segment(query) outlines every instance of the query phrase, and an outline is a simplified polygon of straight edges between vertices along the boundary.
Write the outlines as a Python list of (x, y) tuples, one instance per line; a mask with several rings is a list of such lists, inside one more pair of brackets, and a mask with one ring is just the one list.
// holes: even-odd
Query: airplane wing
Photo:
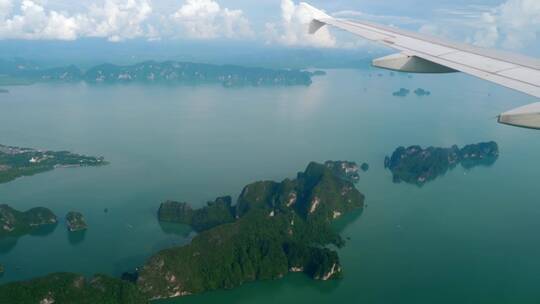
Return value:
[[(364, 21), (356, 21), (334, 18), (306, 3), (301, 3), (312, 12), (314, 18), (311, 22), (309, 31), (313, 34), (326, 24), (349, 32), (369, 40), (377, 42), (399, 51), (399, 53), (374, 60), (373, 65), (377, 67), (398, 71), (414, 73), (440, 73), (461, 72), (540, 98), (540, 60), (519, 55), (506, 53), (443, 40), (425, 35)], [(505, 124), (521, 127), (540, 129), (540, 101), (499, 115), (499, 122)]]

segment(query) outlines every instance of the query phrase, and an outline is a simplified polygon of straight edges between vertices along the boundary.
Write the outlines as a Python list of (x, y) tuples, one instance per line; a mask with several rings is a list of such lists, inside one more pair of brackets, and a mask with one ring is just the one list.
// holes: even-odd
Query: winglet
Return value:
[(299, 5), (310, 13), (313, 19), (311, 21), (309, 27), (309, 32), (310, 34), (314, 34), (321, 28), (327, 24), (322, 20), (326, 19), (333, 18), (327, 14), (323, 11), (316, 8), (307, 3), (303, 2), (302, 1)]

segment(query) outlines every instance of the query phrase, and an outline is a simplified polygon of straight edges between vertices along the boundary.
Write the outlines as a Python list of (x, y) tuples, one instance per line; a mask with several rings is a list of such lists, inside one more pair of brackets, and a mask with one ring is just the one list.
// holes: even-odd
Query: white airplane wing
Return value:
[[(310, 33), (315, 33), (325, 25), (330, 25), (357, 35), (369, 40), (377, 42), (399, 51), (399, 53), (374, 60), (373, 65), (377, 67), (398, 71), (414, 73), (438, 73), (461, 72), (540, 98), (540, 60), (523, 56), (475, 47), (470, 45), (451, 42), (436, 38), (395, 28), (362, 21), (356, 21), (334, 18), (306, 3), (301, 3), (312, 12), (314, 17), (310, 25)], [(540, 101), (499, 115), (499, 122), (506, 124), (522, 127), (540, 129)]]

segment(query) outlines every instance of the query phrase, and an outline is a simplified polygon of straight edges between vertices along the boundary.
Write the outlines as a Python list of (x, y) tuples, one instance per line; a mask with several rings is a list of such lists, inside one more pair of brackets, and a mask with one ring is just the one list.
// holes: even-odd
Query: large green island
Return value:
[(335, 279), (342, 276), (342, 267), (337, 253), (334, 248), (344, 246), (344, 241), (330, 224), (347, 213), (363, 207), (364, 197), (347, 178), (331, 169), (331, 164), (311, 163), (304, 172), (299, 173), (296, 179), (287, 179), (281, 182), (266, 181), (256, 182), (245, 187), (234, 206), (230, 197), (219, 198), (200, 209), (193, 209), (188, 204), (169, 201), (162, 204), (158, 212), (159, 220), (189, 224), (199, 233), (189, 245), (167, 249), (157, 253), (135, 272), (122, 276), (125, 280), (97, 276), (100, 288), (96, 288), (95, 279), (85, 280), (75, 274), (60, 273), (26, 282), (10, 283), (0, 287), (0, 302), (13, 303), (39, 303), (45, 300), (57, 303), (91, 303), (98, 299), (102, 303), (144, 303), (152, 300), (196, 294), (211, 290), (233, 288), (252, 281), (278, 279), (290, 272), (302, 272), (314, 279), (323, 280)]
[(29, 176), (48, 171), (61, 167), (101, 166), (107, 164), (102, 157), (85, 156), (65, 151), (49, 151), (0, 145), (0, 184), (8, 182), (20, 177)]
[(91, 84), (124, 84), (128, 83), (151, 84), (186, 84), (190, 85), (205, 84), (220, 84), (226, 87), (255, 86), (280, 86), (311, 85), (313, 76), (320, 76), (326, 74), (321, 71), (312, 72), (299, 70), (258, 68), (254, 67), (245, 67), (233, 65), (221, 65), (186, 62), (168, 61), (162, 62), (148, 61), (130, 65), (100, 64), (84, 70), (72, 65), (64, 67), (48, 68), (23, 59), (16, 59), (12, 60), (0, 60), (0, 85), (16, 85), (46, 82), (51, 83), (64, 83), (85, 82)]

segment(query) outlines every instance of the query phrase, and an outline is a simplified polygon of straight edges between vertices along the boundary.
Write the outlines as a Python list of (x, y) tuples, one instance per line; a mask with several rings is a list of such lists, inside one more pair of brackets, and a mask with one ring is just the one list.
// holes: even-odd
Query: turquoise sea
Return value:
[[(345, 271), (343, 280), (317, 283), (297, 273), (278, 281), (252, 283), (231, 291), (220, 291), (174, 300), (167, 303), (427, 303), (540, 303), (540, 195), (539, 178), (540, 132), (497, 125), (495, 115), (535, 99), (459, 74), (435, 76), (391, 74), (385, 71), (367, 70), (329, 70), (327, 76), (317, 78), (311, 87), (251, 88), (226, 89), (220, 86), (93, 86), (78, 84), (7, 87), (10, 93), (0, 95), (0, 144), (68, 151), (105, 157), (111, 164), (105, 167), (61, 169), (0, 185), (0, 201), (21, 210), (44, 205), (63, 218), (69, 210), (82, 211), (90, 226), (85, 234), (68, 235), (63, 219), (55, 229), (24, 237), (0, 241), (0, 262), (6, 269), (0, 283), (26, 279), (53, 272), (106, 273), (116, 275), (142, 264), (150, 255), (163, 248), (187, 243), (194, 234), (188, 227), (177, 225), (160, 226), (156, 218), (157, 207), (166, 199), (189, 201), (198, 207), (220, 195), (238, 195), (243, 186), (253, 181), (293, 177), (311, 161), (346, 160), (370, 163), (370, 171), (363, 174), (357, 186), (367, 197), (368, 206), (362, 214), (351, 215), (335, 225), (349, 241), (340, 254)], [(490, 140), (497, 141), (500, 147), (500, 158), (491, 168), (479, 167), (469, 171), (458, 168), (421, 188), (405, 184), (393, 184), (390, 172), (383, 170), (383, 159), (401, 145), (445, 146), (470, 144)], [(428, 97), (394, 97), (391, 93), (402, 88), (425, 88), (433, 93)]]

